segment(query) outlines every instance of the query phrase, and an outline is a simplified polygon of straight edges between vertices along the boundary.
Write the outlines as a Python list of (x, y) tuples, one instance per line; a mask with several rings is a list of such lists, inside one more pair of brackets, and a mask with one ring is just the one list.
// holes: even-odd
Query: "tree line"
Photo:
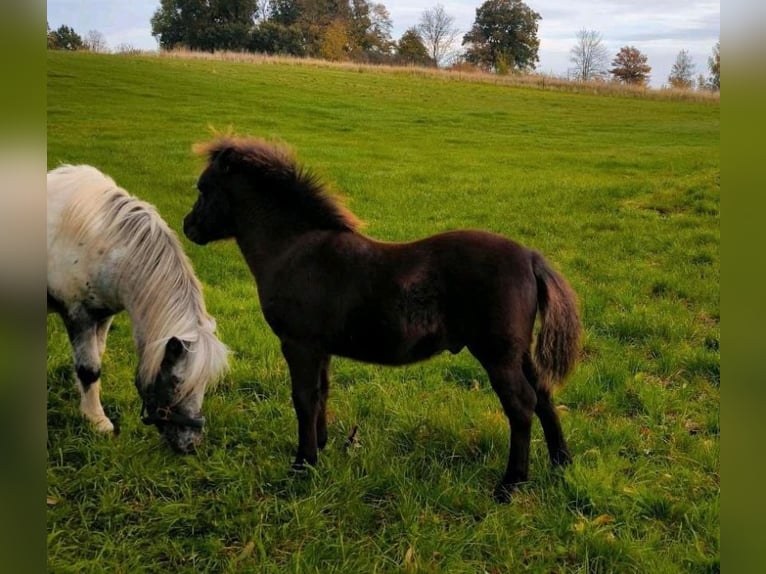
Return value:
[(89, 30), (83, 37), (72, 28), (66, 25), (62, 25), (53, 31), (48, 23), (47, 28), (47, 48), (55, 50), (82, 50), (100, 53), (108, 53), (113, 51), (119, 53), (126, 53), (141, 52), (128, 43), (120, 44), (111, 49), (108, 44), (103, 34), (97, 30)]
[(423, 12), (418, 25), (406, 30), (398, 42), (391, 37), (392, 25), (390, 15), (384, 4), (369, 0), (163, 0), (151, 20), (153, 34), (163, 49), (183, 47), (195, 50), (234, 50), (381, 63), (410, 63), (424, 65), (445, 65), (449, 59), (458, 59), (488, 70), (533, 70), (538, 60), (537, 24), (541, 17), (520, 0), (486, 0), (476, 11), (476, 23), (462, 39), (463, 53), (458, 55), (455, 46), (459, 34), (453, 19), (440, 4)]
[[(608, 52), (604, 44), (601, 34), (593, 30), (581, 29), (577, 34), (577, 41), (570, 51), (570, 60), (574, 65), (569, 78), (579, 81), (593, 81), (606, 80), (611, 75), (613, 81), (628, 84), (643, 86), (648, 84), (652, 67), (648, 63), (648, 57), (634, 46), (625, 46), (620, 49), (611, 62), (610, 69)], [(712, 54), (708, 59), (708, 77), (701, 73), (695, 77), (696, 66), (687, 50), (681, 50), (678, 54), (667, 79), (668, 85), (673, 88), (720, 91), (720, 40), (712, 48)]]
[[(477, 9), (474, 23), (457, 47), (460, 32), (454, 27), (454, 20), (440, 4), (421, 13), (419, 23), (404, 32), (397, 41), (392, 38), (393, 20), (384, 4), (370, 0), (162, 0), (151, 19), (151, 31), (163, 50), (182, 48), (200, 51), (226, 50), (386, 64), (410, 64), (428, 66), (470, 66), (499, 74), (533, 71), (539, 61), (538, 23), (543, 17), (520, 0), (486, 0)], [(633, 46), (623, 46), (614, 57), (609, 68), (608, 52), (599, 33), (591, 30), (580, 30), (569, 57), (574, 66), (569, 78), (584, 81), (609, 79), (626, 84), (647, 85), (651, 70), (647, 57)], [(695, 66), (686, 50), (680, 52), (668, 79), (671, 87), (720, 90), (720, 45), (718, 41), (708, 62), (710, 75), (693, 77)], [(98, 32), (92, 30), (84, 41), (70, 28), (63, 26), (55, 31), (48, 30), (48, 48), (105, 50), (107, 46)]]

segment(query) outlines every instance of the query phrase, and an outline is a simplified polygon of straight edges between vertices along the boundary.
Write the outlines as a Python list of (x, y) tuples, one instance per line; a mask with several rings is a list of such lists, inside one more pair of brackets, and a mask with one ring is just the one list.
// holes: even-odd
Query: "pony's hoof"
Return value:
[(551, 458), (551, 462), (554, 467), (566, 467), (572, 463), (572, 459), (571, 455), (567, 449), (563, 449), (556, 452)]
[(103, 433), (113, 433), (118, 434), (119, 430), (115, 431), (116, 427), (108, 418), (105, 417), (97, 419), (94, 423), (96, 430)]
[(511, 484), (499, 483), (495, 488), (493, 494), (493, 498), (497, 503), (502, 504), (507, 504), (511, 502), (513, 494), (517, 489), (517, 487), (515, 484)]

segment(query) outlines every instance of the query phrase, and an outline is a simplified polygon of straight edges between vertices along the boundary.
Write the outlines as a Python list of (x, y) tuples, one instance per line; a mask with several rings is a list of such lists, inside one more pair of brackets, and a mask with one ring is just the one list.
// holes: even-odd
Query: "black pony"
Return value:
[[(533, 413), (541, 420), (551, 461), (555, 466), (569, 463), (570, 456), (551, 397), (552, 383), (563, 380), (577, 360), (581, 330), (576, 297), (566, 280), (552, 269), (541, 255), (494, 233), (464, 230), (448, 232), (409, 243), (380, 242), (358, 233), (359, 220), (310, 173), (300, 167), (287, 149), (256, 139), (224, 136), (196, 147), (209, 162), (198, 180), (199, 197), (184, 221), (184, 234), (197, 245), (234, 237), (254, 276), (265, 319), (279, 339), (291, 375), (293, 401), (298, 421), (298, 446), (295, 465), (314, 464), (327, 439), (326, 412), (329, 361), (332, 354), (384, 365), (399, 365), (420, 361), (446, 349), (455, 354), (465, 346), (482, 364), (511, 424), (509, 461), (503, 479), (495, 490), (496, 499), (507, 500), (518, 484), (527, 480)], [(535, 319), (539, 311), (541, 323), (533, 355), (531, 348)]]

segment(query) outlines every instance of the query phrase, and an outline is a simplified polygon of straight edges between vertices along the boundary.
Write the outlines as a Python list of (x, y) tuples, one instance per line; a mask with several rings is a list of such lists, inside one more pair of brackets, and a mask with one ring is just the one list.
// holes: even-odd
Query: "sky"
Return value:
[[(720, 2), (708, 0), (526, 0), (526, 4), (541, 15), (538, 32), (540, 43), (537, 71), (562, 76), (570, 70), (569, 51), (575, 45), (577, 31), (583, 29), (594, 30), (600, 33), (611, 60), (621, 47), (632, 44), (648, 57), (648, 63), (652, 67), (650, 83), (655, 88), (667, 83), (667, 78), (680, 50), (687, 50), (696, 66), (695, 72), (708, 75), (708, 58), (720, 36)], [(101, 32), (112, 50), (123, 43), (138, 49), (156, 50), (159, 44), (151, 34), (150, 18), (160, 5), (160, 0), (47, 0), (47, 20), (52, 30), (67, 24), (83, 37), (90, 29)], [(378, 0), (388, 8), (393, 24), (392, 38), (398, 39), (405, 30), (417, 24), (423, 11), (441, 3), (460, 31), (460, 38), (471, 28), (478, 8), (484, 0)]]

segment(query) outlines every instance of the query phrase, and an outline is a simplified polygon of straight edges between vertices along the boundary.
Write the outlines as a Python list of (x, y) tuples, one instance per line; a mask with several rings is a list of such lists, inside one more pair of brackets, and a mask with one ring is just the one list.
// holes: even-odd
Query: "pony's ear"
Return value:
[(229, 147), (230, 148), (225, 148), (218, 152), (215, 159), (219, 167), (224, 173), (228, 173), (237, 157), (237, 153), (234, 149)]
[(166, 344), (165, 353), (163, 361), (164, 363), (172, 365), (180, 358), (185, 351), (185, 348), (181, 340), (176, 337), (171, 337)]

